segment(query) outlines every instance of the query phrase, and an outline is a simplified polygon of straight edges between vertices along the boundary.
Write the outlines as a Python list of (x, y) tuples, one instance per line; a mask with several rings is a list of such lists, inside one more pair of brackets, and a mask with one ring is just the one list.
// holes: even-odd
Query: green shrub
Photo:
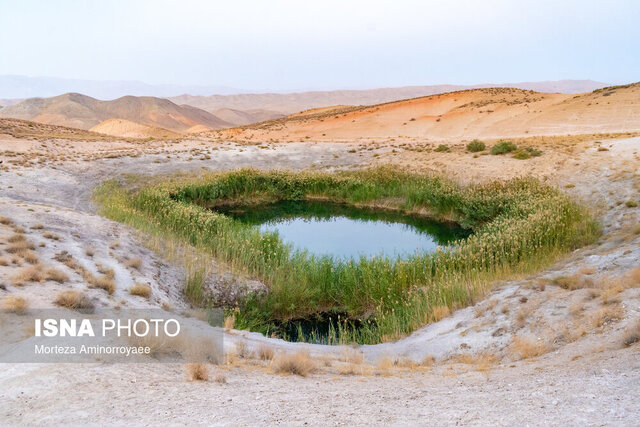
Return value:
[(534, 148), (532, 147), (525, 147), (525, 149), (531, 157), (537, 157), (542, 155), (542, 151)]
[(630, 199), (625, 202), (625, 204), (626, 206), (631, 208), (639, 206), (637, 201), (633, 199)]
[(511, 141), (499, 140), (498, 143), (491, 148), (491, 154), (494, 155), (500, 155), (512, 152), (516, 150), (517, 150), (517, 146), (512, 142)]
[(525, 160), (531, 158), (531, 156), (528, 151), (520, 149), (513, 154), (513, 158), (521, 160)]
[(481, 141), (477, 139), (475, 139), (468, 144), (467, 143), (466, 149), (470, 152), (474, 153), (484, 151), (486, 147), (486, 145)]
[(440, 144), (436, 149), (433, 150), (436, 152), (449, 152), (450, 150), (449, 146), (448, 146), (444, 144)]

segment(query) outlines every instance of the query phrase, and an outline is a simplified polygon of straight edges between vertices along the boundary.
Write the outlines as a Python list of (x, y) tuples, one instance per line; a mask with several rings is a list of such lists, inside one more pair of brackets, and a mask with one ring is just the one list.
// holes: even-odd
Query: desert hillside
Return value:
[[(590, 91), (606, 86), (606, 84), (589, 80), (562, 80), (558, 81), (527, 82), (500, 84), (412, 86), (358, 90), (313, 91), (294, 93), (272, 93), (199, 96), (184, 95), (167, 98), (178, 104), (188, 104), (209, 111), (216, 115), (216, 111), (220, 109), (232, 109), (245, 111), (259, 109), (266, 110), (274, 114), (290, 114), (309, 109), (341, 105), (370, 105), (455, 91), (479, 88), (506, 87), (547, 92), (571, 94)], [(272, 119), (276, 117), (266, 117), (262, 120)]]
[(367, 138), (393, 138), (404, 137), (439, 140), (473, 138), (492, 138), (635, 131), (640, 130), (640, 84), (627, 85), (607, 88), (576, 95), (537, 92), (519, 89), (499, 88), (466, 90), (363, 107), (343, 106), (313, 110), (291, 115), (285, 118), (243, 127), (215, 132), (218, 137), (242, 140), (273, 140), (290, 141), (307, 139), (320, 140), (353, 140)]
[[(92, 128), (109, 119), (120, 119), (155, 128), (162, 128), (173, 132), (184, 133), (197, 126), (200, 131), (206, 129), (217, 129), (231, 125), (206, 111), (190, 106), (181, 106), (163, 98), (127, 96), (110, 101), (103, 101), (76, 93), (70, 93), (50, 98), (32, 98), (0, 110), (0, 117), (8, 117), (87, 130)], [(122, 132), (115, 132), (116, 128), (115, 123), (111, 123), (108, 127), (114, 135), (124, 136)], [(127, 133), (126, 125), (123, 133)]]
[(150, 126), (134, 122), (124, 119), (108, 119), (91, 128), (90, 131), (118, 137), (135, 138), (147, 138), (151, 137), (158, 138), (172, 138), (179, 137), (182, 135), (163, 128)]
[(273, 111), (261, 109), (243, 110), (239, 110), (228, 108), (223, 108), (212, 111), (215, 116), (223, 120), (236, 126), (240, 126), (259, 122), (281, 118), (285, 117), (285, 114), (283, 114)]
[(10, 138), (34, 140), (64, 139), (74, 141), (111, 141), (115, 139), (108, 135), (101, 133), (74, 128), (52, 125), (17, 119), (9, 118), (0, 118), (0, 138)]

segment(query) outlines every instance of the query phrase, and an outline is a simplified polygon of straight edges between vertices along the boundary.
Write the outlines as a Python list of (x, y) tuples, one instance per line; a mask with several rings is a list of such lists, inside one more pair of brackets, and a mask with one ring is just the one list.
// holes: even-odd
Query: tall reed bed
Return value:
[[(183, 239), (234, 269), (264, 282), (268, 291), (249, 295), (236, 311), (236, 326), (270, 334), (282, 323), (329, 313), (340, 314), (345, 321), (328, 341), (374, 343), (399, 338), (432, 321), (434, 307), (447, 306), (454, 309), (470, 304), (496, 280), (538, 268), (566, 252), (595, 240), (600, 232), (598, 224), (585, 209), (557, 190), (529, 177), (462, 188), (444, 177), (417, 175), (382, 168), (364, 171), (331, 173), (242, 170), (189, 178), (171, 179), (129, 194), (112, 182), (105, 184), (99, 192), (103, 214), (143, 229), (153, 228)], [(218, 204), (249, 203), (307, 198), (321, 198), (357, 205), (378, 206), (455, 222), (474, 231), (471, 236), (432, 253), (415, 255), (404, 260), (382, 257), (341, 260), (326, 256), (314, 256), (286, 245), (273, 233), (261, 233), (255, 228), (208, 209)], [(191, 286), (189, 290), (191, 297), (205, 298)], [(359, 320), (359, 328), (351, 327), (353, 318)]]

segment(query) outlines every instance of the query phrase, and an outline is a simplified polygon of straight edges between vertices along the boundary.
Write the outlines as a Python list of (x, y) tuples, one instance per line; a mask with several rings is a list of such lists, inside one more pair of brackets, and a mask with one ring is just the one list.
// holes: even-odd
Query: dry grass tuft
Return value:
[(25, 240), (20, 240), (18, 241), (11, 242), (9, 246), (5, 249), (7, 253), (14, 254), (24, 253), (28, 250), (33, 250), (36, 248), (32, 242)]
[(18, 255), (22, 257), (24, 261), (25, 261), (30, 264), (36, 264), (39, 262), (39, 258), (37, 254), (34, 252), (30, 250), (26, 250), (26, 251), (18, 253)]
[(67, 274), (54, 268), (48, 268), (45, 272), (45, 280), (50, 280), (55, 281), (59, 283), (63, 283), (69, 280), (69, 278)]
[(640, 319), (633, 324), (626, 330), (625, 335), (623, 339), (623, 344), (625, 347), (629, 347), (635, 344), (640, 342)]
[(244, 341), (240, 341), (236, 343), (235, 347), (237, 356), (242, 359), (249, 359), (253, 357), (253, 354), (249, 349), (247, 345)]
[(13, 223), (12, 219), (11, 219), (7, 217), (0, 216), (0, 224), (5, 225), (12, 225)]
[(434, 322), (437, 322), (445, 318), (450, 316), (451, 312), (449, 307), (447, 306), (435, 306), (432, 310), (432, 318)]
[(23, 297), (11, 295), (7, 297), (3, 300), (2, 308), (10, 312), (18, 314), (24, 314), (24, 313), (28, 307), (28, 303)]
[(593, 323), (594, 327), (598, 328), (621, 320), (624, 316), (624, 310), (622, 306), (618, 304), (616, 304), (601, 309), (594, 315), (593, 319)]
[(36, 224), (30, 227), (30, 228), (34, 230), (40, 230), (44, 229), (44, 228), (43, 224)]
[(534, 310), (534, 307), (530, 304), (529, 304), (525, 306), (521, 308), (520, 308), (516, 314), (516, 326), (519, 328), (523, 328), (526, 323), (527, 319), (530, 317)]
[(90, 310), (94, 308), (94, 305), (88, 297), (83, 293), (76, 291), (72, 290), (68, 290), (60, 293), (55, 301), (56, 305), (66, 308), (70, 309), (79, 310)]
[(26, 237), (24, 234), (20, 233), (17, 233), (12, 235), (6, 240), (10, 243), (14, 243), (19, 242), (26, 241)]
[(338, 367), (338, 374), (343, 376), (364, 375), (371, 375), (371, 368), (369, 365), (363, 364), (348, 363), (342, 365)]
[(130, 258), (125, 262), (125, 266), (128, 268), (133, 268), (137, 270), (139, 270), (141, 268), (142, 264), (142, 260), (139, 258)]
[(591, 275), (595, 273), (595, 268), (588, 266), (584, 266), (579, 270), (579, 274), (586, 275)]
[(606, 305), (615, 304), (620, 302), (618, 295), (625, 289), (619, 284), (617, 284), (605, 289), (601, 290), (600, 294), (603, 304)]
[(130, 294), (136, 296), (140, 296), (148, 299), (151, 295), (152, 291), (150, 286), (146, 284), (138, 283), (134, 284), (136, 285), (130, 287), (129, 290)]
[(591, 288), (595, 287), (593, 280), (589, 277), (585, 277), (580, 274), (575, 274), (570, 276), (560, 276), (553, 279), (552, 283), (564, 289), (572, 291), (578, 289)]
[(487, 352), (480, 352), (482, 353), (474, 354), (464, 353), (455, 355), (450, 358), (451, 363), (457, 363), (469, 365), (474, 365), (477, 371), (487, 372), (490, 368), (498, 363), (498, 359), (495, 354)]
[(270, 347), (264, 344), (259, 347), (257, 351), (257, 355), (260, 360), (267, 361), (271, 361), (274, 357), (274, 350)]
[(511, 351), (515, 353), (521, 359), (526, 359), (543, 355), (549, 351), (547, 344), (540, 340), (535, 341), (525, 337), (514, 336), (513, 341), (510, 347)]
[(631, 286), (640, 286), (640, 266), (629, 270), (628, 275)]
[(389, 371), (393, 368), (394, 364), (392, 360), (388, 358), (384, 357), (377, 361), (375, 368), (376, 370), (376, 374), (384, 376), (389, 375)]
[(348, 363), (357, 364), (362, 364), (365, 359), (364, 353), (355, 350), (350, 348), (345, 348), (342, 352), (340, 360)]
[(60, 236), (54, 233), (50, 232), (47, 231), (42, 234), (43, 237), (50, 240), (54, 240), (56, 241), (60, 240)]
[(97, 288), (102, 289), (106, 291), (111, 295), (115, 292), (116, 286), (114, 278), (109, 275), (105, 275), (101, 277), (97, 277), (92, 274), (86, 270), (83, 276), (85, 280), (90, 288)]
[(6, 266), (10, 263), (9, 262), (6, 258), (2, 257), (0, 257), (0, 266)]
[(427, 355), (423, 360), (421, 363), (422, 366), (429, 367), (434, 366), (436, 361), (434, 356), (432, 355)]
[(569, 325), (564, 325), (561, 330), (558, 338), (556, 338), (556, 342), (561, 341), (568, 342), (566, 343), (571, 343), (576, 341), (587, 333), (586, 329), (582, 326), (575, 324), (571, 324)]
[(316, 365), (307, 352), (300, 352), (293, 354), (280, 354), (274, 358), (271, 364), (271, 368), (275, 373), (286, 374), (292, 374), (306, 377), (310, 374), (314, 373), (317, 369)]
[(235, 324), (235, 320), (236, 318), (235, 313), (232, 314), (224, 318), (223, 326), (226, 331), (232, 330)]
[(21, 286), (28, 282), (40, 282), (44, 280), (44, 275), (42, 266), (38, 264), (28, 267), (23, 268), (10, 277), (11, 282), (15, 286)]
[(193, 381), (209, 381), (209, 373), (208, 366), (203, 363), (189, 363), (186, 368), (188, 380)]
[(221, 372), (217, 372), (214, 378), (214, 380), (215, 382), (221, 384), (226, 384), (227, 382), (226, 376)]

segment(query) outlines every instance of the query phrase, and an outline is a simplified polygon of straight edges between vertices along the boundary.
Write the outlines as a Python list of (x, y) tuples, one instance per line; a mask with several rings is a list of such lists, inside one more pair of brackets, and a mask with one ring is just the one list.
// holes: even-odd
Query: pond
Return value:
[(262, 231), (276, 231), (284, 242), (292, 244), (294, 248), (304, 250), (316, 255), (329, 255), (342, 259), (379, 256), (399, 257), (405, 258), (417, 252), (432, 252), (439, 246), (445, 246), (455, 240), (468, 236), (470, 232), (455, 224), (439, 222), (422, 217), (382, 210), (357, 208), (351, 205), (321, 201), (282, 201), (274, 203), (258, 205), (216, 207), (215, 210), (245, 223), (257, 226)]

